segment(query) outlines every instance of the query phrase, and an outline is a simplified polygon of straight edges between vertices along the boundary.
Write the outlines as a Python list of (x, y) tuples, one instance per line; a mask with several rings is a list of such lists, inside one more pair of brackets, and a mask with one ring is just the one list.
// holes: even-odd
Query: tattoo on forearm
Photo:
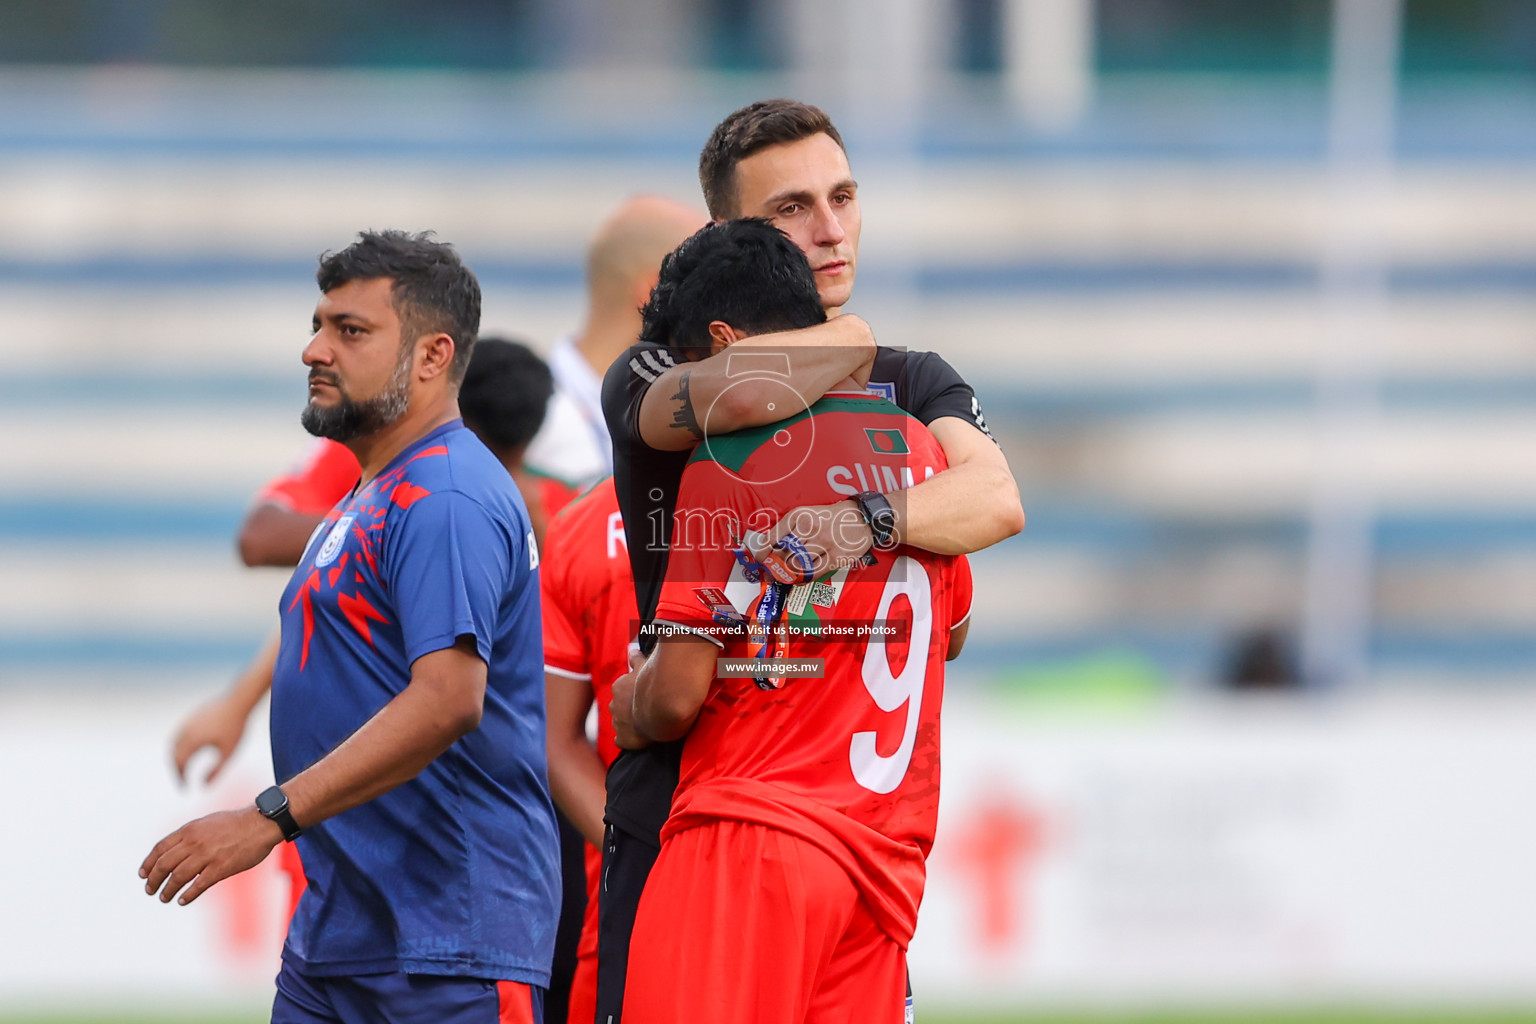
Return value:
[(691, 371), (685, 371), (681, 374), (677, 391), (670, 399), (680, 403), (680, 407), (674, 410), (673, 421), (669, 426), (688, 430), (695, 439), (703, 439), (704, 432), (698, 421), (690, 396), (690, 379)]

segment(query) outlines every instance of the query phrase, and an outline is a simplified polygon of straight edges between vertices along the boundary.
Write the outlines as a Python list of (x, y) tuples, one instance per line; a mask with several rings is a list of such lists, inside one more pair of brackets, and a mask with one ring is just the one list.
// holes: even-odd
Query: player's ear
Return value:
[(430, 380), (447, 373), (451, 365), (456, 347), (454, 341), (448, 334), (439, 332), (431, 335), (425, 335), (419, 339), (417, 345), (420, 362), (418, 372), (421, 380)]
[(708, 327), (708, 332), (712, 340), (711, 354), (716, 354), (738, 341), (745, 336), (730, 325), (722, 321), (717, 320), (711, 322)]

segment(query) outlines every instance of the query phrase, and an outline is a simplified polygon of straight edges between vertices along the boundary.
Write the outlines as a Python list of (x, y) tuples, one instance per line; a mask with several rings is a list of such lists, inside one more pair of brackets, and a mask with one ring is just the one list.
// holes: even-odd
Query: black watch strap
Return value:
[(882, 493), (871, 491), (857, 493), (853, 498), (862, 516), (870, 527), (873, 535), (874, 546), (883, 548), (889, 546), (894, 532), (896, 516), (889, 502)]
[(273, 785), (257, 796), (255, 803), (261, 814), (279, 825), (285, 840), (292, 842), (301, 834), (302, 830), (291, 814), (287, 796), (279, 786)]

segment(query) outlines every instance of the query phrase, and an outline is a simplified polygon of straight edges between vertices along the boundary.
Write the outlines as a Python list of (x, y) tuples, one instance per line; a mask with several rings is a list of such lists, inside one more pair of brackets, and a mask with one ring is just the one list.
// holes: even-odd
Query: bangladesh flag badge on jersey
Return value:
[(863, 428), (865, 432), (873, 451), (879, 454), (909, 454), (910, 450), (900, 430), (896, 429)]

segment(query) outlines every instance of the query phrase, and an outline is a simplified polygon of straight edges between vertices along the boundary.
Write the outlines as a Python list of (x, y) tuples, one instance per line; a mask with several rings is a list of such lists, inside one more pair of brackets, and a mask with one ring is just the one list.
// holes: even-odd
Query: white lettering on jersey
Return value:
[(620, 552), (627, 559), (627, 540), (624, 530), (621, 512), (614, 512), (608, 517), (606, 538), (607, 550), (607, 558), (612, 559), (620, 557)]
[[(879, 490), (883, 493), (892, 493), (914, 486), (916, 482), (912, 466), (903, 465), (896, 469), (886, 465), (868, 464), (868, 477), (864, 465), (856, 463), (851, 469), (847, 466), (835, 465), (828, 468), (826, 478), (829, 487), (837, 494), (852, 496), (862, 491)], [(923, 466), (924, 480), (936, 475), (933, 466)], [(859, 486), (855, 487), (852, 482), (856, 475)]]
[(852, 484), (852, 472), (845, 466), (831, 466), (827, 472), (827, 482), (829, 486), (835, 493), (847, 496), (853, 496), (860, 492)]
[(980, 430), (990, 438), (992, 435), (980, 406), (978, 398), (973, 395), (971, 402), (971, 408), (975, 424)]
[(529, 567), (530, 571), (537, 569), (540, 563), (539, 553), (534, 532), (531, 530), (527, 533), (526, 538), (529, 554)]

